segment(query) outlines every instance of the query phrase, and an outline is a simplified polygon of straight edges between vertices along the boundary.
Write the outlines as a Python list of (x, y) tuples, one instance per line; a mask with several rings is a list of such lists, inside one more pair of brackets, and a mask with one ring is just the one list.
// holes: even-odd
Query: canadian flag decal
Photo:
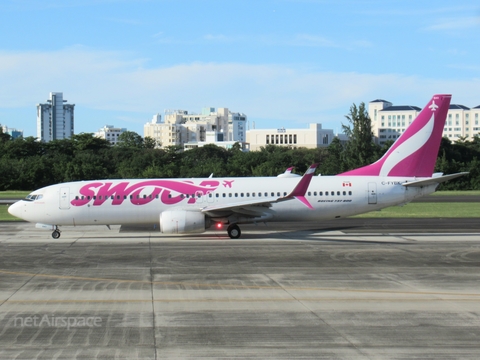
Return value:
[(350, 181), (344, 181), (343, 183), (343, 187), (352, 187), (352, 185)]

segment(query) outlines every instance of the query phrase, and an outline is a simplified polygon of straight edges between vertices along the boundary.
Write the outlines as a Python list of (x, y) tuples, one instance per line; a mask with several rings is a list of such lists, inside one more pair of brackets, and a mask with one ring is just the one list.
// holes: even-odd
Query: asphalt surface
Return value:
[(323, 359), (479, 359), (480, 354), (480, 232), (477, 219), (449, 219), (449, 229), (442, 230), (447, 220), (438, 219), (396, 220), (386, 219), (344, 219), (329, 223), (301, 223), (292, 228), (286, 224), (271, 223), (267, 226), (244, 226), (241, 240), (230, 240), (223, 231), (210, 231), (200, 235), (171, 237), (148, 231), (130, 232), (126, 229), (99, 227), (64, 228), (60, 240), (53, 240), (48, 231), (36, 230), (31, 223), (0, 222), (0, 359), (98, 359), (247, 358), (270, 359), (314, 358)]

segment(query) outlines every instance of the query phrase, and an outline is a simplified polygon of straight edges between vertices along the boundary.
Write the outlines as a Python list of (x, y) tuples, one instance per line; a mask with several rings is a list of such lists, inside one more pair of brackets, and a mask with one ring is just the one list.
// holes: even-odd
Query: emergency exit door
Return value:
[(70, 208), (70, 202), (69, 198), (70, 198), (69, 188), (67, 187), (62, 187), (60, 190), (60, 200), (59, 198), (60, 204), (59, 208), (65, 210)]

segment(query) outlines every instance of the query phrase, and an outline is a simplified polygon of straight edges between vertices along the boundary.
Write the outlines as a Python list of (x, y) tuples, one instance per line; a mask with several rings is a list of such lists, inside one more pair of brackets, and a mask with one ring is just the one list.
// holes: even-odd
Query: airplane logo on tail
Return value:
[(432, 100), (432, 104), (428, 107), (433, 111), (436, 111), (438, 107), (439, 106), (435, 104), (435, 100)]

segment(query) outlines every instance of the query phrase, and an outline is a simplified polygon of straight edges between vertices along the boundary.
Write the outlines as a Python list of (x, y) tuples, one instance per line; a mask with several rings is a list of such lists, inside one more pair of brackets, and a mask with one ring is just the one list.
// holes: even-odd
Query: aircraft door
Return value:
[(368, 204), (377, 204), (377, 186), (375, 182), (369, 182), (368, 185)]
[(60, 200), (59, 207), (61, 209), (66, 210), (70, 208), (70, 199), (69, 201), (70, 195), (69, 188), (67, 187), (61, 187), (60, 192), (60, 197), (59, 202)]

